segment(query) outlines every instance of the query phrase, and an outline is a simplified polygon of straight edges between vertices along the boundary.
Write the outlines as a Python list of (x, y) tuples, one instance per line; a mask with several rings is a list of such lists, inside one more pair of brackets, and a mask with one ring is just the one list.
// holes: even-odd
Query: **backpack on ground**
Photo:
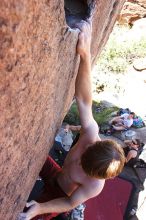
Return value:
[(140, 116), (136, 116), (133, 120), (133, 125), (132, 126), (136, 128), (141, 128), (145, 126), (145, 124), (141, 117)]
[(118, 112), (117, 113), (118, 116), (122, 116), (121, 115), (126, 113), (130, 114), (131, 110), (128, 108), (122, 109), (124, 108), (120, 108)]

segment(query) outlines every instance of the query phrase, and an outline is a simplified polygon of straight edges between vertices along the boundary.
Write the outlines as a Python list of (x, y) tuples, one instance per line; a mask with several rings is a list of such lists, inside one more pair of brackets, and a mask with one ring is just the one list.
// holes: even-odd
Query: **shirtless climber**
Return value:
[[(91, 22), (88, 20), (87, 22), (83, 21), (77, 26), (80, 30), (79, 38), (77, 46), (77, 52), (80, 56), (80, 63), (75, 85), (75, 94), (80, 116), (81, 125), (82, 129), (80, 137), (78, 141), (75, 145), (69, 152), (65, 160), (63, 168), (57, 168), (57, 165), (48, 158), (40, 174), (44, 180), (46, 185), (53, 181), (55, 175), (55, 180), (54, 184), (63, 192), (62, 197), (59, 193), (57, 198), (50, 199), (38, 200), (42, 202), (31, 201), (26, 205), (30, 209), (25, 213), (20, 213), (19, 219), (27, 220), (40, 218), (49, 220), (53, 217), (48, 214), (48, 218), (43, 218), (41, 214), (50, 213), (62, 213), (71, 210), (88, 199), (99, 195), (103, 188), (105, 183), (105, 179), (108, 179), (117, 176), (121, 171), (125, 162), (125, 159), (122, 147), (115, 142), (110, 140), (105, 140), (101, 141), (98, 135), (99, 129), (97, 124), (92, 115), (92, 100), (91, 77), (91, 57), (90, 53), (91, 35)], [(49, 175), (44, 175), (47, 164), (49, 167), (51, 162), (52, 164), (50, 168), (56, 167), (56, 174), (50, 178)], [(33, 218), (38, 215), (41, 217)]]

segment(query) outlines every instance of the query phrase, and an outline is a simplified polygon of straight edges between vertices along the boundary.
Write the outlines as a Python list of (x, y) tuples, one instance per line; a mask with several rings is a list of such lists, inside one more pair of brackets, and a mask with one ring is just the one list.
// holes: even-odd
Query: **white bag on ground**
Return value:
[(86, 204), (80, 204), (80, 205), (76, 207), (76, 208), (72, 210), (70, 216), (69, 220), (84, 220), (84, 211), (86, 206), (84, 205)]

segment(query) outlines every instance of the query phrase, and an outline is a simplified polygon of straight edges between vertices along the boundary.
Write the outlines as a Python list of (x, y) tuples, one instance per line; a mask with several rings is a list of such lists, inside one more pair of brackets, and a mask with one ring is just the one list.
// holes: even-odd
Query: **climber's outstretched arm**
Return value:
[(92, 109), (92, 90), (91, 69), (91, 55), (90, 51), (91, 41), (92, 25), (90, 19), (86, 22), (84, 21), (79, 24), (78, 27), (80, 30), (79, 38), (77, 46), (77, 52), (80, 56), (80, 62), (78, 74), (76, 79), (75, 88), (75, 94), (79, 111), (80, 119), (83, 130), (90, 130), (93, 136), (98, 133), (98, 126), (94, 119), (93, 120)]

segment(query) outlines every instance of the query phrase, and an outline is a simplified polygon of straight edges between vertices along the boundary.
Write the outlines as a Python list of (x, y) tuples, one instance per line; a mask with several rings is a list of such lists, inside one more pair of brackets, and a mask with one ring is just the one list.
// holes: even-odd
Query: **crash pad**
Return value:
[(86, 204), (85, 213), (85, 220), (123, 220), (124, 213), (125, 213), (128, 202), (132, 188), (133, 187), (131, 183), (125, 180), (124, 180), (117, 177), (116, 178), (108, 180), (106, 180), (104, 188), (102, 192), (97, 196), (89, 200), (84, 204)]

